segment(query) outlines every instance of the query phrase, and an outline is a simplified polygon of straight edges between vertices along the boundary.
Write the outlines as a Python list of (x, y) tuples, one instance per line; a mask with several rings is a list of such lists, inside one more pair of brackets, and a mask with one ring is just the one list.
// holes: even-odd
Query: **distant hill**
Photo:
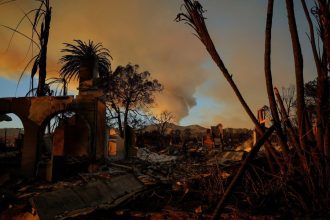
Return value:
[[(211, 128), (206, 128), (202, 126), (198, 125), (194, 125), (182, 126), (171, 123), (168, 130), (167, 129), (167, 134), (168, 134), (173, 130), (179, 130), (182, 132), (186, 129), (190, 129), (193, 136), (198, 135), (202, 135), (206, 134), (206, 130)], [(224, 128), (224, 132), (227, 133), (233, 134), (242, 133), (246, 133), (250, 131), (250, 129), (242, 128)], [(149, 132), (154, 131), (157, 129), (156, 125), (149, 125), (144, 129), (142, 130)]]
[[(180, 130), (182, 132), (186, 129), (190, 129), (193, 136), (194, 135), (205, 134), (208, 128), (203, 127), (199, 125), (195, 125), (183, 126), (177, 125), (173, 123), (172, 122), (169, 126), (169, 129), (167, 130), (167, 134), (171, 133), (172, 130)], [(149, 132), (157, 130), (156, 125), (149, 125), (144, 129), (142, 130)]]
[(172, 129), (168, 132), (171, 132), (171, 130), (180, 130), (182, 132), (186, 129), (190, 129), (192, 135), (194, 136), (206, 134), (206, 130), (210, 128), (206, 128), (199, 125), (195, 125), (181, 126), (173, 124), (172, 123), (170, 129)]

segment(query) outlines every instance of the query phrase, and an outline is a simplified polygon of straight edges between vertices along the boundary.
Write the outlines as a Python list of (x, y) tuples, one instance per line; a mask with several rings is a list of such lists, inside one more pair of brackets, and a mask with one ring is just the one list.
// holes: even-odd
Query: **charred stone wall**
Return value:
[(105, 103), (101, 100), (94, 96), (79, 96), (75, 99), (73, 96), (57, 97), (48, 96), (44, 97), (31, 97), (9, 98), (0, 98), (0, 114), (14, 113), (21, 119), (24, 129), (25, 136), (22, 150), (21, 173), (27, 176), (33, 176), (36, 170), (36, 166), (41, 157), (40, 145), (44, 130), (46, 125), (53, 116), (59, 113), (67, 111), (72, 111), (80, 115), (82, 115), (89, 125), (90, 129), (91, 145), (88, 152), (91, 159), (94, 160), (102, 157), (104, 148), (105, 138)]

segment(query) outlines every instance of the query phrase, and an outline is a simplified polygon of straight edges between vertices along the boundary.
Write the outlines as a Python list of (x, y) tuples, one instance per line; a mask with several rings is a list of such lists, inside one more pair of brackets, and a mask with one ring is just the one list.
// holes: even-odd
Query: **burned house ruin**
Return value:
[[(96, 83), (98, 76), (82, 65), (79, 73), (80, 77), (79, 92), (77, 96), (54, 96), (32, 97), (4, 98), (0, 98), (0, 115), (13, 113), (18, 116), (22, 123), (24, 128), (24, 139), (21, 151), (21, 164), (19, 169), (19, 173), (25, 176), (30, 177), (40, 174), (40, 166), (45, 146), (45, 130), (54, 116), (68, 112), (72, 112), (76, 115), (67, 119), (66, 123), (62, 123), (57, 127), (48, 143), (51, 156), (50, 158), (68, 155), (73, 156), (86, 156), (90, 164), (103, 157), (104, 153), (105, 137), (105, 126), (106, 108), (104, 100), (101, 98), (103, 94), (101, 90), (97, 88)], [(45, 177), (52, 172), (52, 160), (47, 166), (46, 171), (41, 177)]]

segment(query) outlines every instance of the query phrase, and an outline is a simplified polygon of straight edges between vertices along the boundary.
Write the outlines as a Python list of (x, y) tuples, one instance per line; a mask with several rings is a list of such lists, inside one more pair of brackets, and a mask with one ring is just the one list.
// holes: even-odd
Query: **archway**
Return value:
[(22, 154), (22, 149), (24, 141), (24, 128), (23, 123), (17, 115), (12, 113), (2, 114), (0, 116), (0, 174), (6, 172), (10, 171), (10, 170), (19, 168), (21, 164)]
[[(76, 174), (79, 172), (86, 172), (90, 161), (91, 145), (91, 131), (89, 123), (80, 115), (70, 111), (65, 111), (51, 116), (45, 120), (41, 128), (41, 135), (42, 137), (40, 143), (42, 143), (40, 147), (42, 157), (46, 158), (47, 163), (44, 163), (46, 179), (50, 181), (53, 180), (59, 180)], [(40, 174), (43, 175), (41, 171)]]
[[(41, 172), (40, 168), (42, 167), (47, 160), (47, 152), (42, 154), (43, 150), (47, 149), (45, 143), (41, 143), (44, 139), (44, 132), (46, 125), (54, 115), (67, 111), (74, 111), (86, 120), (90, 129), (90, 157), (94, 162), (104, 156), (105, 134), (105, 104), (103, 100), (88, 96), (82, 95), (76, 98), (72, 96), (60, 97), (47, 96), (41, 97), (30, 97), (8, 98), (0, 98), (0, 114), (14, 113), (22, 120), (24, 127), (24, 144), (22, 151), (21, 167), (19, 173), (27, 177), (32, 177)], [(48, 157), (53, 154), (49, 153)], [(46, 159), (42, 159), (44, 155)]]

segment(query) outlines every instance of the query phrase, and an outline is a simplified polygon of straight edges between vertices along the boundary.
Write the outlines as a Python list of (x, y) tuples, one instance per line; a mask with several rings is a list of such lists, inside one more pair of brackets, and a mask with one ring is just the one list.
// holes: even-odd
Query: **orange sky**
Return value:
[[(180, 8), (181, 1), (171, 0), (57, 0), (52, 2), (53, 12), (49, 42), (48, 69), (50, 75), (57, 74), (59, 67), (58, 61), (61, 56), (60, 50), (63, 42), (70, 42), (74, 39), (89, 40), (100, 42), (109, 49), (113, 58), (112, 66), (123, 65), (128, 63), (139, 64), (142, 70), (147, 70), (164, 85), (165, 89), (163, 93), (157, 97), (157, 104), (155, 111), (167, 110), (175, 113), (177, 120), (184, 124), (199, 124), (207, 126), (223, 123), (225, 127), (253, 127), (233, 93), (197, 38), (192, 35), (192, 30), (185, 25), (176, 23), (174, 19)], [(207, 24), (220, 54), (252, 109), (256, 109), (267, 103), (263, 69), (263, 48), (266, 7), (266, 1), (254, 0), (211, 0), (202, 2), (207, 10)], [(281, 87), (294, 83), (293, 61), (284, 5), (277, 2), (275, 8), (273, 35), (273, 65), (274, 85)], [(17, 79), (27, 59), (23, 60), (29, 47), (28, 41), (16, 34), (8, 51), (7, 49), (11, 32), (4, 28), (0, 28), (0, 77)], [(0, 23), (14, 28), (23, 15), (22, 11), (26, 11), (37, 6), (35, 1), (18, 0), (0, 7)], [(301, 13), (297, 13), (305, 58), (305, 79), (310, 80), (315, 77), (314, 70), (310, 57), (310, 50), (307, 43), (305, 20)], [(29, 33), (29, 24), (25, 21), (21, 26), (20, 30), (25, 33)], [(32, 57), (30, 52), (27, 57)]]

